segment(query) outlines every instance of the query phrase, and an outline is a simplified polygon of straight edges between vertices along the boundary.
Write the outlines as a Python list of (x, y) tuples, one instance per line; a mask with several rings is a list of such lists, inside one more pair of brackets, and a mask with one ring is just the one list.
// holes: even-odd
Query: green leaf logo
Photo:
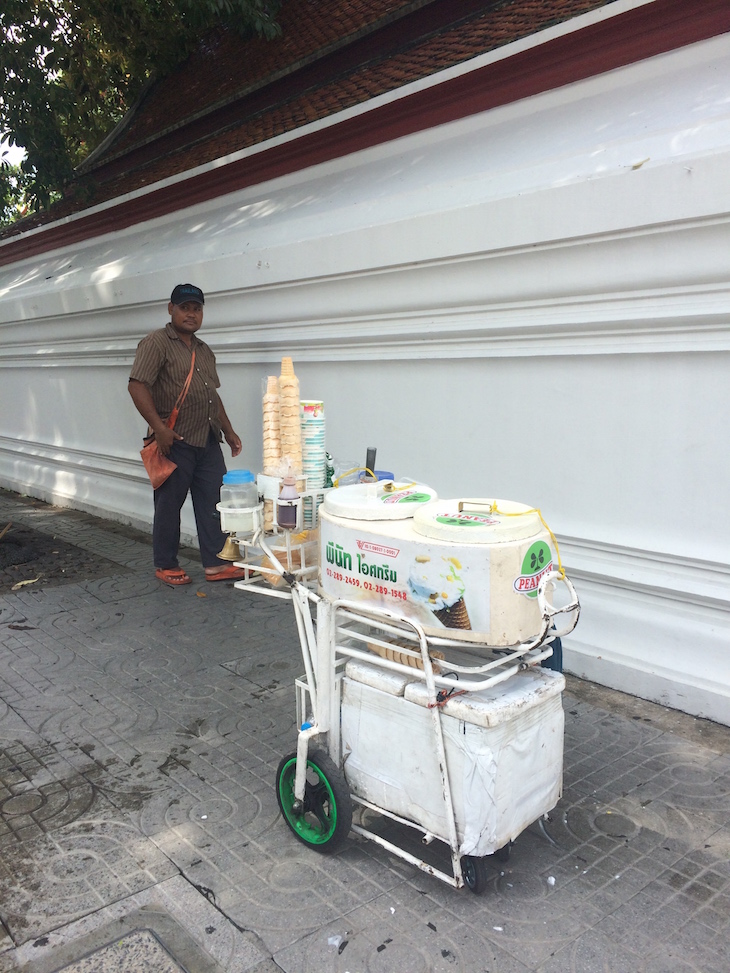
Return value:
[(534, 599), (537, 598), (537, 591), (541, 578), (553, 569), (552, 553), (548, 544), (543, 539), (531, 544), (524, 557), (520, 575), (513, 583), (514, 591)]

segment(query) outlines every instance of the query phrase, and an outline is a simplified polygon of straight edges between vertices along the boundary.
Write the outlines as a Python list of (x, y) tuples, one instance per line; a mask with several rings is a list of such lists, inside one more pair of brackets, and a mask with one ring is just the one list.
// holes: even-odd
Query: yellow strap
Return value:
[(565, 571), (562, 565), (558, 542), (554, 534), (546, 522), (539, 508), (532, 508), (522, 511), (510, 512), (506, 512), (499, 509), (495, 500), (490, 507), (490, 512), (506, 517), (514, 517), (528, 515), (534, 513), (538, 515), (543, 526), (549, 534), (554, 546), (556, 552), (558, 563), (558, 574), (561, 579), (565, 578)]
[(344, 478), (356, 472), (368, 472), (375, 480), (375, 475), (372, 471), (367, 468), (357, 467), (359, 468), (354, 468), (342, 474), (338, 477), (332, 480), (333, 487), (338, 487), (339, 481)]
[[(510, 512), (506, 512), (499, 509), (495, 500), (489, 507), (489, 512), (500, 516), (509, 517), (525, 516), (533, 513), (537, 514), (544, 528), (549, 534), (554, 546), (556, 552), (558, 563), (558, 574), (561, 579), (565, 577), (565, 571), (562, 565), (561, 557), (557, 540), (553, 532), (545, 520), (539, 508), (532, 508), (522, 511)], [(375, 474), (367, 468), (358, 467), (348, 471), (332, 481), (335, 488), (339, 485), (339, 480), (356, 472), (368, 472), (375, 480)], [(399, 487), (399, 490), (417, 485), (413, 483), (405, 487)]]
[[(367, 468), (353, 468), (332, 480), (333, 487), (337, 488), (340, 480), (356, 472), (364, 472), (369, 473), (373, 480), (377, 479), (375, 473)], [(391, 492), (396, 489), (394, 485), (395, 481), (378, 481), (389, 485), (384, 486), (384, 492)], [(416, 486), (416, 481), (406, 484), (398, 484), (397, 492)]]

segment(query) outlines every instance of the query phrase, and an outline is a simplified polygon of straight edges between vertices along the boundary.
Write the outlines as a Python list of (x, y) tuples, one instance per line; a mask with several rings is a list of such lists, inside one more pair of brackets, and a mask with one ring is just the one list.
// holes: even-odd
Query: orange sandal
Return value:
[(191, 578), (186, 574), (184, 570), (180, 568), (168, 569), (162, 569), (158, 568), (155, 572), (155, 577), (167, 585), (174, 586), (185, 585), (191, 583)]
[(238, 580), (245, 578), (245, 570), (234, 565), (230, 565), (225, 567), (221, 570), (214, 573), (209, 573), (206, 571), (205, 576), (207, 581)]

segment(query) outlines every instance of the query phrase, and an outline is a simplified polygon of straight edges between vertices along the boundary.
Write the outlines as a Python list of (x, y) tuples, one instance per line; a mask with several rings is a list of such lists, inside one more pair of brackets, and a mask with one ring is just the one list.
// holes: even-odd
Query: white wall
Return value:
[(563, 559), (583, 598), (582, 622), (566, 644), (566, 663), (573, 673), (730, 724), (730, 519), (727, 506), (730, 314), (730, 37), (726, 36), (294, 175), (147, 224), (0, 270), (0, 485), (137, 524), (149, 522), (153, 506), (137, 455), (143, 426), (126, 394), (126, 377), (138, 339), (166, 321), (165, 305), (173, 284), (190, 279), (207, 291), (204, 336), (217, 352), (227, 409), (246, 444), (238, 466), (261, 467), (260, 385), (285, 353), (294, 356), (303, 396), (326, 400), (329, 451), (362, 462), (367, 445), (378, 446), (378, 466), (427, 481), (444, 496), (496, 496), (538, 504), (560, 539)]

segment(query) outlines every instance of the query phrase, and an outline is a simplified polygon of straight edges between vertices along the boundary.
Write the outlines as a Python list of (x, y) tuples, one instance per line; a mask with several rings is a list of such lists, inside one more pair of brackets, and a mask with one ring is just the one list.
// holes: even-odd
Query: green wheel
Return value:
[(464, 856), (461, 860), (461, 865), (464, 882), (468, 889), (475, 894), (481, 894), (486, 890), (488, 879), (488, 870), (484, 858), (468, 856)]
[(333, 853), (343, 844), (350, 830), (352, 821), (352, 803), (344, 776), (325, 753), (315, 750), (308, 754), (304, 800), (300, 805), (295, 797), (294, 790), (297, 756), (295, 752), (282, 759), (277, 770), (276, 781), (277, 800), (284, 819), (296, 838), (314, 850), (323, 853)]

